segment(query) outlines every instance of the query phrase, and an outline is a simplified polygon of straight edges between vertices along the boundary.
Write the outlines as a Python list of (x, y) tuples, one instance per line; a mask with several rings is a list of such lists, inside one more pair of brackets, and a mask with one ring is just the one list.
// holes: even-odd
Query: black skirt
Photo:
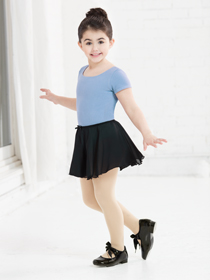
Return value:
[(145, 157), (137, 148), (125, 130), (119, 122), (114, 119), (112, 120), (92, 125), (84, 126), (77, 125), (76, 129), (77, 129), (75, 137), (74, 149), (71, 163), (70, 167), (69, 174), (78, 177), (85, 178), (89, 179), (96, 178), (101, 174), (105, 173), (111, 169), (118, 167), (120, 168), (120, 171), (125, 168), (129, 166), (140, 165)]

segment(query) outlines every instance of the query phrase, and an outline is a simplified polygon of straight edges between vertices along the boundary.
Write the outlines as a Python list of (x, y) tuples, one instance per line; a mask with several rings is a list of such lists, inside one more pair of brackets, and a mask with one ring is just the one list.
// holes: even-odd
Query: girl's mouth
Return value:
[(94, 55), (92, 53), (91, 56), (96, 57), (98, 57), (101, 53), (97, 54)]

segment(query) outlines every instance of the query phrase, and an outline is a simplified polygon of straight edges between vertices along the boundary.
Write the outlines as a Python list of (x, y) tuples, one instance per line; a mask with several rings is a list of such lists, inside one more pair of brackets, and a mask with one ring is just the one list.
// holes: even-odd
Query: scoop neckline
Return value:
[(90, 65), (86, 65), (88, 66), (82, 71), (82, 76), (86, 78), (90, 78), (97, 77), (101, 75), (115, 67), (117, 66), (113, 66), (100, 74), (95, 76), (84, 76), (83, 74), (88, 67)]

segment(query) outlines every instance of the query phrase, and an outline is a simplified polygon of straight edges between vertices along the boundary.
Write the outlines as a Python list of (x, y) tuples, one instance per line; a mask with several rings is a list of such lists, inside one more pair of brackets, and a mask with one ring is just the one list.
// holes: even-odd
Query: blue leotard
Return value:
[(91, 125), (115, 119), (114, 118), (114, 112), (116, 104), (118, 100), (117, 96), (115, 94), (121, 90), (131, 87), (131, 84), (125, 72), (119, 68), (115, 66), (107, 70), (101, 74), (96, 76), (91, 77), (87, 77), (83, 75), (84, 70), (89, 66), (85, 65), (79, 70), (77, 87), (76, 90), (77, 102), (76, 100), (77, 114), (78, 125), (84, 126)]

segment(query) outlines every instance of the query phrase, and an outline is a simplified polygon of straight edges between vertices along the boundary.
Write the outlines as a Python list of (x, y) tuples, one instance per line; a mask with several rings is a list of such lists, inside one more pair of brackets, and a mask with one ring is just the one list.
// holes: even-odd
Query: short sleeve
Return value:
[(78, 73), (78, 79), (79, 77), (79, 76), (83, 74), (84, 70), (88, 67), (88, 65), (84, 65), (86, 66), (81, 67)]
[(111, 86), (112, 90), (115, 94), (120, 91), (124, 89), (132, 87), (130, 82), (126, 74), (123, 70), (118, 68), (118, 69), (113, 72), (111, 76)]
[(83, 71), (83, 69), (86, 67), (84, 66), (82, 67), (81, 67), (78, 73), (78, 79), (79, 77)]

